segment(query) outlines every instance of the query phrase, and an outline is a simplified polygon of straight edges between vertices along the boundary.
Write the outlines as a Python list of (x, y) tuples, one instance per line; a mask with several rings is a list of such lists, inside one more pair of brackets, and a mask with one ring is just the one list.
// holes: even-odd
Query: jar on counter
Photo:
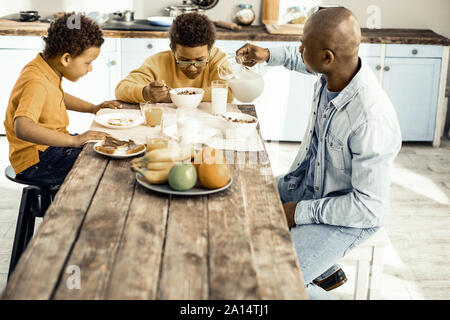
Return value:
[(288, 8), (285, 15), (283, 17), (283, 23), (288, 24), (303, 24), (306, 22), (307, 16), (307, 12), (306, 7), (294, 6)]
[(240, 25), (246, 26), (251, 24), (254, 21), (255, 17), (255, 13), (253, 9), (251, 4), (239, 4), (238, 7), (236, 14), (236, 22)]

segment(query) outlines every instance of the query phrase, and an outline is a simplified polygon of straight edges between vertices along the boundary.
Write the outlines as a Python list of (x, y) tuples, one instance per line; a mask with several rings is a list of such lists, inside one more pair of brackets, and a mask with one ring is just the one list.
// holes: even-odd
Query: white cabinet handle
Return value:
[(413, 49), (412, 52), (413, 55), (415, 55), (419, 52), (418, 51), (417, 49)]
[(153, 46), (150, 42), (148, 45), (147, 43), (147, 48), (150, 49), (154, 48), (153, 47)]
[(377, 65), (376, 68), (376, 70), (380, 70), (381, 69), (381, 65)]
[(110, 61), (107, 63), (108, 67), (113, 66), (114, 66), (118, 63), (114, 60)]
[(389, 66), (385, 66), (384, 69), (385, 71), (389, 71), (390, 69), (390, 67)]

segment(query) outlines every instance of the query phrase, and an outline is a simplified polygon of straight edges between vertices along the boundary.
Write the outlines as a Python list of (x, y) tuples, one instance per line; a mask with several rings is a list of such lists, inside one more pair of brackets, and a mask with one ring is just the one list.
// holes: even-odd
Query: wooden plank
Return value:
[(109, 159), (100, 156), (92, 150), (92, 144), (85, 146), (61, 187), (54, 201), (49, 208), (38, 232), (32, 240), (23, 254), (3, 293), (3, 299), (49, 299), (58, 281), (68, 255), (77, 238), (80, 226), (91, 203), (92, 198), (96, 191), (98, 183), (102, 176)]
[(135, 192), (126, 223), (122, 241), (116, 258), (116, 262), (113, 267), (109, 284), (106, 295), (106, 299), (156, 299), (157, 287), (159, 276), (162, 253), (165, 236), (169, 199), (167, 195), (162, 195), (151, 191), (144, 188), (137, 183)]
[(253, 252), (257, 273), (259, 296), (263, 299), (308, 299), (292, 239), (288, 228), (275, 180), (269, 163), (267, 154), (259, 153), (258, 164), (254, 164), (248, 160), (240, 167), (239, 174), (243, 182), (242, 185), (245, 205), (249, 221)]
[(157, 297), (159, 299), (193, 299), (200, 300), (208, 298), (208, 276), (207, 253), (208, 240), (207, 217), (207, 196), (190, 197), (176, 196), (171, 196), (170, 200), (168, 222), (164, 251)]
[(210, 280), (210, 299), (259, 299), (258, 290), (258, 286), (253, 258), (249, 221), (244, 203), (242, 188), (242, 182), (236, 165), (230, 165), (232, 173), (233, 182), (229, 189), (219, 193), (210, 195), (208, 201), (209, 248), (208, 246), (209, 258)]
[(67, 262), (66, 267), (74, 266), (78, 268), (80, 273), (80, 287), (75, 289), (67, 284), (73, 274), (64, 272), (52, 299), (104, 299), (105, 294), (109, 281), (110, 274), (121, 239), (130, 204), (132, 200), (136, 181), (128, 160), (110, 160), (85, 219), (78, 239)]

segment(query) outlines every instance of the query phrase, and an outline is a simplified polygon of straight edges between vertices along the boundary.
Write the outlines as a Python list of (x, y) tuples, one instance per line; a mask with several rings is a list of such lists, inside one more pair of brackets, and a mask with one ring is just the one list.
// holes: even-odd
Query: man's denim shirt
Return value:
[[(389, 206), (389, 188), (393, 162), (401, 147), (401, 133), (395, 110), (390, 100), (367, 65), (360, 60), (361, 68), (346, 87), (329, 103), (334, 106), (326, 121), (322, 135), (318, 138), (323, 140), (318, 146), (316, 163), (318, 167), (314, 179), (315, 184), (313, 199), (305, 200), (298, 202), (295, 213), (295, 224), (305, 224), (318, 223), (350, 227), (369, 228), (383, 225)], [(306, 191), (305, 175), (310, 147), (321, 89), (327, 83), (323, 74), (315, 85), (310, 117), (306, 131), (297, 155), (287, 174), (281, 177), (291, 190), (297, 189), (302, 196)], [(267, 64), (273, 66), (282, 65), (288, 69), (310, 74), (303, 62), (296, 46), (270, 49), (270, 58)]]

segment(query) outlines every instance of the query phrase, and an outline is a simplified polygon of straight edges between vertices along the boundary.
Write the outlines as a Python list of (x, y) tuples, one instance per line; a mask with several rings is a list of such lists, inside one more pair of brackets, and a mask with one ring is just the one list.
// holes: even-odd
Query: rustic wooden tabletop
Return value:
[[(3, 293), (3, 299), (259, 299), (308, 299), (294, 247), (286, 222), (268, 157), (266, 152), (233, 152), (235, 161), (231, 166), (233, 182), (230, 188), (218, 193), (194, 197), (170, 196), (147, 190), (137, 183), (128, 159), (118, 160), (104, 157), (93, 151), (92, 144), (87, 144), (84, 148), (48, 210), (42, 224), (18, 263)], [(243, 112), (256, 115), (254, 106), (240, 106)]]

